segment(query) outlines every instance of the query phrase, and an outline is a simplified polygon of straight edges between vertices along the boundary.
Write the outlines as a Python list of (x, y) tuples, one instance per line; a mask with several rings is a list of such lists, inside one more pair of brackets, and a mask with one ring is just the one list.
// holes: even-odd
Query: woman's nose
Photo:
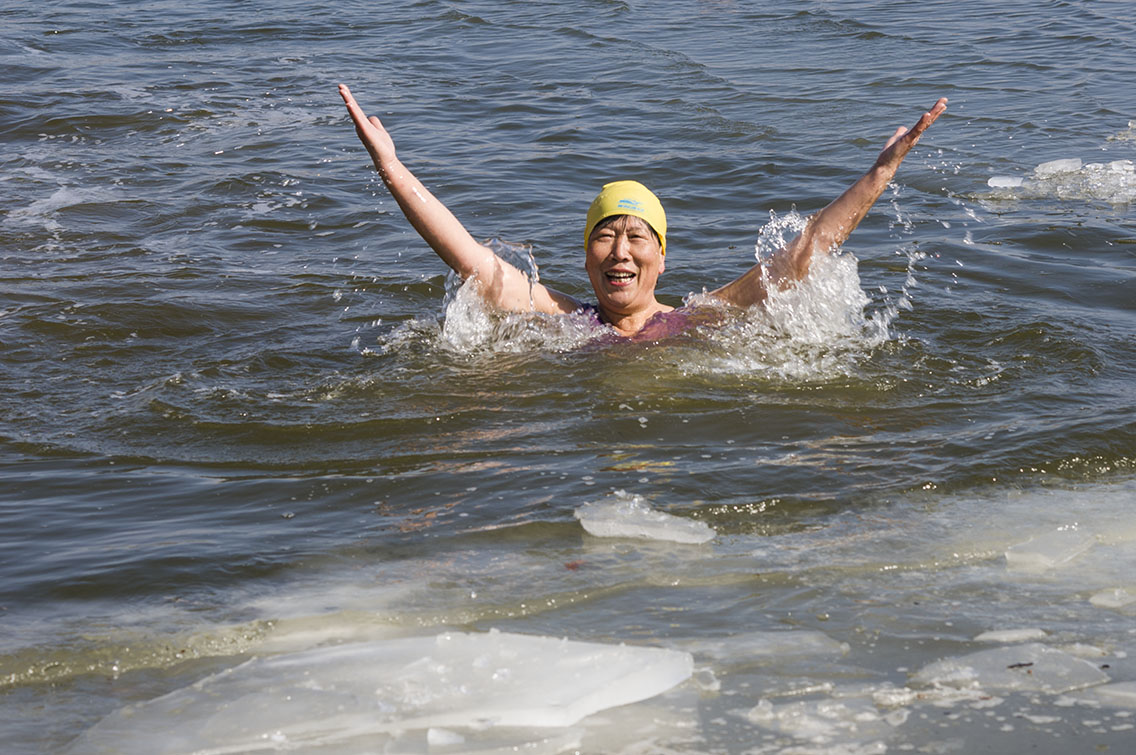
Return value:
[(612, 256), (621, 259), (628, 259), (631, 257), (630, 252), (630, 243), (628, 238), (621, 234), (615, 237), (611, 252)]

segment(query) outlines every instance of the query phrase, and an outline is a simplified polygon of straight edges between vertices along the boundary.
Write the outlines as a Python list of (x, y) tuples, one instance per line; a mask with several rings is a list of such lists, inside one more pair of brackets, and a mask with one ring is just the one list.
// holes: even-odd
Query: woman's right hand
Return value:
[(355, 125), (357, 134), (371, 156), (376, 169), (385, 177), (387, 170), (396, 160), (395, 147), (392, 139), (377, 116), (367, 117), (356, 101), (346, 84), (339, 84), (339, 92), (346, 104), (349, 113)]

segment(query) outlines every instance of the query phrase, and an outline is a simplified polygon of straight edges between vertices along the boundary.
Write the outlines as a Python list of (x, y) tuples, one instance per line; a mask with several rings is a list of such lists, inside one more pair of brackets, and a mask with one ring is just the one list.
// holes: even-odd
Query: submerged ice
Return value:
[(548, 741), (552, 752), (559, 751), (575, 737), (569, 731), (551, 735), (541, 729), (570, 727), (595, 712), (651, 698), (686, 680), (692, 673), (692, 656), (676, 650), (591, 643), (492, 631), (485, 634), (445, 633), (433, 636), (347, 644), (252, 660), (152, 701), (124, 709), (104, 719), (81, 739), (74, 752), (165, 753), (223, 753), (302, 749), (335, 752), (354, 751), (364, 740), (370, 748), (399, 737), (457, 753), (468, 738), (478, 751), (486, 731), (493, 730), (499, 746), (541, 750), (540, 743)]

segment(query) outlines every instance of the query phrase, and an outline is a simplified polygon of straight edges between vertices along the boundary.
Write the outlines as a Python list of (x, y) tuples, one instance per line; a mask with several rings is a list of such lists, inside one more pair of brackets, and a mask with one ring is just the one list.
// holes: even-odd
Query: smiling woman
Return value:
[[(665, 270), (666, 236), (665, 214), (656, 195), (635, 181), (618, 181), (606, 185), (588, 210), (585, 266), (598, 301), (594, 308), (570, 296), (535, 282), (474, 239), (461, 223), (397, 158), (393, 140), (377, 117), (367, 117), (345, 84), (338, 87), (359, 135), (383, 181), (412, 225), (434, 250), (463, 279), (475, 278), (485, 301), (503, 311), (533, 311), (551, 314), (594, 312), (598, 320), (626, 338), (676, 330), (682, 323), (659, 321), (675, 308), (660, 303), (654, 295), (658, 278)], [(875, 203), (905, 157), (923, 133), (947, 107), (943, 97), (909, 129), (901, 127), (894, 132), (870, 170), (833, 202), (811, 218), (802, 232), (774, 254), (767, 264), (760, 263), (738, 278), (710, 294), (727, 303), (744, 308), (766, 301), (768, 284), (784, 287), (807, 276), (814, 252), (828, 253), (839, 247)]]

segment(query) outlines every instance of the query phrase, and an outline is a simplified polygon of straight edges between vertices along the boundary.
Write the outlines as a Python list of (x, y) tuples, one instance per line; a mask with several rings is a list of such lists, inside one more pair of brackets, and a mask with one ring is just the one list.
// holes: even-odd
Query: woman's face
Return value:
[(585, 266), (602, 310), (625, 315), (653, 306), (655, 302), (655, 289), (658, 277), (665, 270), (665, 261), (658, 239), (647, 223), (638, 217), (624, 215), (608, 219), (598, 224), (588, 239)]

